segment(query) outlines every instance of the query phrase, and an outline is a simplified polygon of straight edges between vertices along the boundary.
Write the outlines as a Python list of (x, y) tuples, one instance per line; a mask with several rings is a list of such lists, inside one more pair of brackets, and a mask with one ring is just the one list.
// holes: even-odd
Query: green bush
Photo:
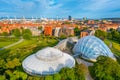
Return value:
[(64, 34), (61, 34), (60, 37), (60, 39), (64, 39), (68, 37)]

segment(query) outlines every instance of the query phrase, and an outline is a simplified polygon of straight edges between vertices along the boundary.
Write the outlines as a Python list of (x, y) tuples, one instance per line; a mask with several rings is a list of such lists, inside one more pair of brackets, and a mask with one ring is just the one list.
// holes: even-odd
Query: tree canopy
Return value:
[(19, 29), (14, 29), (13, 31), (13, 35), (16, 37), (20, 37), (21, 35), (21, 33)]
[(120, 43), (120, 32), (118, 32), (118, 31), (114, 29), (110, 29), (110, 30), (107, 35), (108, 39), (110, 39), (116, 41)]
[(94, 75), (95, 80), (119, 80), (120, 78), (120, 65), (114, 60), (108, 57), (104, 56), (99, 56), (97, 59), (97, 63), (96, 61), (92, 67), (90, 67), (90, 72), (91, 70), (92, 75)]
[(97, 30), (95, 32), (95, 36), (98, 37), (103, 40), (106, 38), (107, 34), (105, 31)]
[(74, 29), (75, 35), (78, 36), (80, 35), (80, 29), (76, 26)]
[(29, 29), (26, 29), (22, 31), (23, 38), (27, 40), (31, 39), (32, 33)]

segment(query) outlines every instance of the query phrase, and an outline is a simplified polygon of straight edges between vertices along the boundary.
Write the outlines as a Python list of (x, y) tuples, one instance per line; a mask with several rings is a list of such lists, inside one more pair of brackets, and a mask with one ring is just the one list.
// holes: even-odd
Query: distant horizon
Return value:
[[(0, 19), (16, 19), (14, 18), (19, 19), (25, 18), (28, 19), (39, 19), (43, 18), (52, 19), (58, 19), (56, 18), (61, 19), (68, 19), (68, 15), (67, 17), (31, 17), (21, 16), (17, 17), (19, 16), (13, 16), (7, 17), (9, 16), (5, 17), (7, 16), (4, 16), (0, 17)], [(88, 19), (120, 19), (120, 17), (106, 17), (96, 18), (92, 18), (86, 17)], [(71, 15), (72, 19), (83, 19), (84, 17), (72, 17)]]

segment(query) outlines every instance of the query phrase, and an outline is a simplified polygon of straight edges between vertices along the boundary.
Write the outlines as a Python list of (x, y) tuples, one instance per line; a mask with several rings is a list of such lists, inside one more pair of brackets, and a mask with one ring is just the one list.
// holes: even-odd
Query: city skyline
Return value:
[(21, 16), (30, 17), (38, 17), (40, 18), (41, 16), (49, 18), (55, 18), (56, 16), (61, 17), (68, 17), (68, 15), (70, 15), (75, 18), (81, 18), (85, 16), (85, 17), (90, 18), (111, 18), (118, 17), (120, 16), (119, 12), (120, 14), (120, 9), (119, 0), (114, 1), (112, 0), (14, 0), (16, 1), (11, 0), (7, 1), (9, 0), (0, 0), (0, 17), (10, 16), (23, 17)]

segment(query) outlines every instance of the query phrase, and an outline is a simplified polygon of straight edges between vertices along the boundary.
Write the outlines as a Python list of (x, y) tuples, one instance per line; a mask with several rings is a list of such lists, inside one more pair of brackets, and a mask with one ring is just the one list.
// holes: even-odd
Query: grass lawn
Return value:
[(111, 40), (106, 39), (104, 41), (106, 44), (107, 45), (109, 46), (111, 42), (112, 44), (112, 46), (111, 51), (115, 54), (119, 56), (120, 56), (120, 44), (116, 42)]
[(9, 38), (5, 37), (7, 38), (0, 38), (0, 48), (7, 46), (16, 42), (20, 39), (16, 38)]
[(59, 42), (55, 39), (46, 38), (44, 39), (39, 39), (36, 37), (34, 38), (33, 38), (30, 40), (25, 40), (19, 44), (16, 45), (11, 47), (4, 50), (1, 50), (0, 53), (1, 58), (7, 58), (5, 57), (10, 58), (11, 58), (11, 59), (16, 57), (20, 59), (22, 61), (25, 57), (30, 55), (31, 54), (32, 54), (45, 47), (50, 46), (54, 46)]
[(14, 43), (15, 42), (0, 42), (0, 48), (7, 46)]

